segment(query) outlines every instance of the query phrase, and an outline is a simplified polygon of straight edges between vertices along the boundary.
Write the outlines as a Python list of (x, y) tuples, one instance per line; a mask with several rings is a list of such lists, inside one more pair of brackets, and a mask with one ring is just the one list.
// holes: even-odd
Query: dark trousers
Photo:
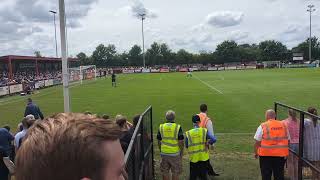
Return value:
[(207, 180), (208, 168), (208, 161), (200, 161), (196, 163), (194, 163), (190, 162), (190, 180), (198, 180), (196, 179), (203, 180)]
[(6, 180), (8, 179), (9, 171), (5, 164), (4, 163), (2, 159), (3, 159), (3, 156), (0, 156), (0, 180)]
[(273, 173), (274, 179), (275, 180), (284, 180), (284, 167), (286, 159), (283, 157), (275, 157), (265, 156), (261, 156), (259, 157), (262, 180), (271, 180), (272, 175)]

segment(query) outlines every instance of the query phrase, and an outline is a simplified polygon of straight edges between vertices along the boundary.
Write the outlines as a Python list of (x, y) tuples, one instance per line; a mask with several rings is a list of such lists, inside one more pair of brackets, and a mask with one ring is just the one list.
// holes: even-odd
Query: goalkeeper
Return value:
[(116, 77), (115, 73), (112, 73), (112, 78), (111, 76), (112, 80), (112, 87), (116, 87)]

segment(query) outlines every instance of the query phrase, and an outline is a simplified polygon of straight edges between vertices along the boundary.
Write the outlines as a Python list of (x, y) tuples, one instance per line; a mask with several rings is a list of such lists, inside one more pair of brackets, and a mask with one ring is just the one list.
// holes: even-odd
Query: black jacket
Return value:
[(26, 117), (28, 115), (32, 114), (35, 118), (36, 119), (44, 119), (44, 117), (40, 109), (37, 105), (32, 103), (28, 103), (25, 110), (24, 117)]

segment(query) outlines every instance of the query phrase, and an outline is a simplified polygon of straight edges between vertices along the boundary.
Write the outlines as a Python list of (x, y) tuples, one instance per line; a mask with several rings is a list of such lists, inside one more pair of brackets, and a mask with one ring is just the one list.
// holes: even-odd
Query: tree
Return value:
[(280, 42), (278, 41), (271, 40), (267, 40), (267, 41), (260, 42), (259, 47), (259, 55), (258, 60), (261, 61), (282, 61), (286, 60), (287, 56), (287, 47)]
[(169, 65), (173, 55), (170, 48), (169, 47), (166, 43), (162, 43), (160, 46), (160, 53), (161, 55), (160, 60), (160, 64), (165, 65)]
[(88, 65), (92, 64), (91, 60), (84, 52), (80, 52), (76, 57), (79, 59), (81, 65)]
[(218, 63), (235, 62), (239, 62), (240, 60), (239, 53), (239, 49), (237, 43), (234, 41), (225, 41), (223, 42), (217, 46), (216, 51), (215, 53), (217, 57), (217, 61)]
[(155, 41), (147, 51), (146, 54), (147, 59), (146, 60), (146, 64), (149, 65), (158, 65), (160, 64), (161, 52), (160, 44), (159, 44), (156, 42)]
[(35, 57), (42, 57), (41, 52), (39, 51), (35, 51), (34, 53)]
[(215, 59), (215, 57), (214, 57), (212, 52), (202, 51), (200, 51), (199, 54), (194, 54), (193, 56), (195, 57), (193, 58), (195, 63), (205, 64), (214, 63)]
[(183, 49), (181, 49), (177, 52), (176, 57), (176, 64), (191, 64), (193, 61), (193, 55), (185, 50)]
[(114, 57), (114, 62), (113, 66), (129, 66), (129, 54), (126, 52), (124, 52), (120, 54), (116, 54)]
[(96, 49), (93, 53), (92, 55), (92, 59), (94, 63), (95, 64), (99, 67), (103, 67), (108, 66), (106, 65), (112, 66), (116, 64), (114, 56), (116, 55), (116, 50), (115, 45), (111, 44), (107, 45), (109, 46), (104, 46), (103, 44), (99, 44)]
[(143, 65), (142, 54), (142, 50), (140, 46), (136, 45), (134, 45), (130, 50), (128, 54), (128, 64), (131, 66), (141, 66)]
[[(295, 47), (291, 50), (296, 53), (302, 53), (304, 54), (304, 58), (305, 60), (309, 60), (309, 37), (308, 39), (301, 43), (296, 47)], [(312, 36), (311, 41), (312, 59), (320, 59), (320, 42), (318, 38)]]
[(242, 44), (238, 46), (239, 54), (240, 61), (243, 62), (256, 61), (258, 57), (259, 52), (259, 48), (254, 43), (253, 45), (247, 44)]

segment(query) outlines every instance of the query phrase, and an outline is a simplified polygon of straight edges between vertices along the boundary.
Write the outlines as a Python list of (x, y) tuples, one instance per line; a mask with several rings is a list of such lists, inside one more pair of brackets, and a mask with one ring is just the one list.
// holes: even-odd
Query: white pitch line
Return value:
[(207, 86), (213, 90), (214, 90), (219, 93), (222, 94), (223, 94), (223, 92), (213, 86), (202, 80), (198, 77), (195, 75), (193, 75), (195, 78)]

